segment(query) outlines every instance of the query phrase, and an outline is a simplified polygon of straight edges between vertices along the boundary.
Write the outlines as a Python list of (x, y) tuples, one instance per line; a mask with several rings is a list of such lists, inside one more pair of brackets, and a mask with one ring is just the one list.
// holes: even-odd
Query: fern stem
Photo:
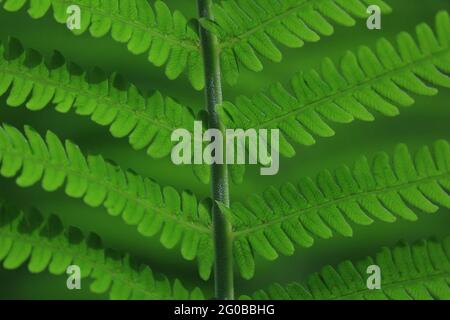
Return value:
[[(211, 178), (212, 195), (214, 203), (212, 215), (213, 225), (215, 273), (215, 295), (217, 299), (228, 300), (234, 299), (233, 271), (232, 254), (232, 241), (231, 226), (218, 207), (217, 201), (229, 206), (229, 194), (228, 173), (226, 164), (213, 164), (211, 168), (212, 173)], [(206, 96), (206, 104), (208, 115), (209, 128), (214, 129), (218, 129), (224, 132), (224, 127), (216, 110), (216, 106), (222, 103), (222, 90), (218, 39), (215, 35), (200, 26), (200, 37), (204, 63), (206, 86), (205, 90)], [(206, 19), (213, 20), (211, 0), (197, 0), (199, 17)]]

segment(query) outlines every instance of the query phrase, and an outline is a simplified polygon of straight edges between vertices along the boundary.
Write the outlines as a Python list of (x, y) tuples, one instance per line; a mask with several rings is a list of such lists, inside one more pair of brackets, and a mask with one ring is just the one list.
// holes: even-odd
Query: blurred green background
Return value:
[[(244, 185), (232, 187), (232, 200), (244, 199), (247, 194), (264, 190), (268, 185), (278, 185), (284, 181), (295, 181), (301, 176), (314, 176), (320, 169), (333, 168), (342, 163), (351, 164), (355, 157), (362, 154), (372, 155), (379, 151), (392, 151), (397, 143), (404, 142), (415, 148), (440, 138), (450, 139), (450, 90), (441, 89), (438, 96), (430, 98), (417, 97), (416, 104), (394, 119), (379, 115), (374, 123), (355, 122), (349, 125), (334, 125), (337, 135), (332, 138), (319, 140), (317, 145), (312, 147), (299, 147), (297, 156), (291, 160), (281, 159), (280, 174), (273, 177), (260, 177), (257, 168), (248, 169)], [(166, 79), (161, 68), (155, 68), (146, 59), (146, 55), (132, 56), (123, 45), (115, 42), (108, 36), (98, 40), (86, 35), (75, 37), (62, 25), (56, 24), (50, 14), (39, 20), (31, 20), (25, 10), (11, 14), (0, 9), (0, 38), (4, 41), (9, 36), (17, 37), (27, 46), (49, 54), (54, 50), (59, 50), (69, 59), (85, 67), (98, 66), (109, 72), (118, 71), (145, 91), (160, 90), (197, 110), (203, 107), (203, 93), (194, 91), (185, 77), (174, 82)], [(247, 293), (276, 281), (282, 283), (303, 280), (309, 273), (319, 270), (322, 266), (350, 258), (356, 259), (373, 254), (382, 246), (395, 244), (399, 239), (414, 240), (424, 237), (447, 235), (450, 223), (450, 211), (443, 209), (432, 215), (420, 214), (419, 223), (401, 221), (394, 224), (376, 223), (369, 227), (355, 227), (354, 238), (335, 237), (331, 240), (317, 240), (311, 249), (298, 248), (293, 257), (282, 257), (274, 262), (258, 260), (255, 278), (249, 282), (236, 277), (236, 290), (238, 294)], [(12, 179), (0, 179), (1, 196), (21, 207), (35, 206), (45, 213), (57, 213), (67, 225), (74, 225), (86, 231), (93, 231), (101, 235), (106, 245), (138, 256), (155, 270), (182, 279), (187, 286), (199, 285), (211, 291), (212, 281), (204, 282), (198, 277), (195, 264), (182, 259), (178, 249), (166, 250), (160, 245), (157, 237), (145, 238), (139, 235), (134, 227), (126, 226), (120, 218), (110, 217), (103, 208), (93, 209), (76, 200), (66, 197), (62, 192), (44, 193), (39, 186), (27, 189), (18, 188)], [(393, 39), (399, 31), (412, 31), (419, 22), (434, 24), (434, 17), (439, 9), (450, 10), (450, 0), (386, 0), (393, 7), (394, 13), (383, 18), (381, 31), (369, 31), (361, 20), (355, 28), (336, 28), (335, 35), (300, 49), (284, 49), (284, 61), (278, 65), (266, 61), (264, 72), (257, 74), (245, 71), (236, 87), (224, 86), (225, 99), (231, 99), (240, 94), (251, 94), (276, 81), (287, 82), (294, 72), (319, 66), (321, 59), (328, 56), (336, 60), (347, 50), (353, 50), (360, 45), (373, 45), (376, 39), (382, 36)], [(95, 125), (88, 118), (59, 114), (50, 107), (43, 111), (31, 112), (22, 107), (14, 109), (7, 107), (4, 98), (0, 98), (0, 120), (21, 127), (27, 123), (43, 133), (49, 128), (63, 138), (69, 138), (81, 146), (86, 152), (103, 155), (126, 168), (132, 168), (141, 174), (154, 178), (162, 184), (191, 189), (200, 195), (207, 196), (210, 188), (197, 182), (189, 167), (175, 167), (168, 158), (157, 162), (146, 156), (144, 151), (135, 153), (124, 139), (113, 139), (106, 128)], [(55, 277), (47, 273), (32, 275), (23, 267), (15, 271), (0, 270), (0, 299), (104, 299), (108, 297), (89, 293), (87, 279), (82, 284), (82, 291), (67, 291), (64, 276)], [(189, 17), (195, 17), (196, 5), (194, 0), (165, 0), (171, 9), (179, 9)]]

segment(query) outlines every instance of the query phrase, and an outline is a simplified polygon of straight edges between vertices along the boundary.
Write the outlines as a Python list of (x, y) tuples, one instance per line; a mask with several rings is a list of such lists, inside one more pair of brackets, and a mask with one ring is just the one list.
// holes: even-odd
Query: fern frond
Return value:
[[(450, 300), (450, 237), (440, 241), (432, 239), (419, 241), (412, 245), (405, 243), (400, 243), (392, 249), (385, 247), (374, 257), (369, 257), (355, 263), (347, 260), (341, 263), (336, 267), (326, 266), (321, 271), (310, 276), (305, 285), (295, 282), (285, 286), (274, 284), (267, 290), (261, 290), (253, 294), (252, 298), (264, 300), (268, 299), (273, 300)], [(368, 290), (367, 283), (367, 268), (372, 265), (378, 265), (381, 270), (381, 289)], [(249, 299), (250, 297), (243, 295), (242, 299)]]
[(139, 232), (145, 236), (153, 236), (161, 231), (160, 241), (166, 248), (173, 248), (180, 242), (183, 257), (189, 260), (198, 259), (200, 275), (208, 279), (212, 265), (212, 244), (210, 224), (210, 203), (204, 202), (198, 203), (196, 196), (187, 191), (180, 193), (172, 187), (161, 187), (155, 182), (130, 171), (126, 171), (115, 165), (106, 161), (100, 156), (85, 156), (73, 142), (66, 141), (64, 146), (56, 135), (49, 131), (44, 139), (30, 127), (25, 127), (25, 135), (12, 126), (4, 125), (0, 129), (0, 159), (1, 163), (0, 174), (6, 177), (18, 176), (16, 180), (17, 184), (22, 187), (32, 186), (41, 180), (43, 189), (47, 191), (53, 191), (65, 185), (65, 192), (68, 196), (83, 199), (86, 204), (95, 207), (103, 205), (111, 216), (121, 216), (127, 224), (137, 226)]
[(47, 269), (51, 274), (58, 275), (65, 274), (67, 267), (71, 265), (79, 266), (83, 277), (90, 277), (93, 281), (89, 288), (95, 293), (102, 293), (109, 292), (110, 298), (123, 300), (128, 299), (203, 299), (202, 291), (198, 288), (190, 292), (184, 288), (179, 280), (171, 282), (164, 276), (155, 277), (151, 269), (139, 263), (128, 255), (124, 255), (104, 248), (99, 237), (95, 234), (91, 234), (87, 237), (76, 227), (65, 228), (59, 218), (53, 215), (47, 218), (35, 210), (28, 213), (23, 212), (2, 203), (0, 209), (0, 261), (3, 261), (3, 267), (9, 270), (16, 269), (27, 262), (28, 270), (32, 273), (40, 273)]
[(334, 32), (334, 28), (327, 18), (340, 25), (349, 26), (356, 25), (353, 17), (362, 18), (368, 18), (367, 7), (374, 4), (379, 5), (383, 13), (389, 13), (392, 9), (381, 0), (374, 1), (358, 0), (292, 0), (270, 1), (236, 0), (225, 0), (213, 6), (215, 21), (202, 21), (203, 25), (218, 35), (220, 39), (222, 68), (226, 80), (231, 84), (236, 83), (238, 77), (240, 64), (253, 71), (262, 71), (263, 65), (257, 54), (272, 61), (277, 62), (281, 61), (282, 55), (274, 41), (288, 47), (302, 47), (305, 42), (314, 42), (319, 41), (321, 36), (331, 36)]
[(254, 274), (255, 265), (254, 256), (255, 252), (268, 260), (275, 260), (279, 254), (292, 255), (294, 251), (294, 243), (307, 247), (312, 246), (315, 236), (325, 239), (331, 238), (334, 232), (350, 237), (353, 232), (350, 222), (359, 225), (371, 225), (375, 219), (386, 222), (395, 222), (398, 217), (414, 222), (418, 217), (411, 206), (427, 213), (435, 213), (440, 205), (450, 209), (450, 147), (448, 142), (442, 140), (435, 143), (432, 151), (426, 146), (420, 149), (413, 159), (407, 147), (402, 144), (397, 146), (392, 161), (386, 153), (378, 154), (370, 164), (365, 157), (359, 158), (351, 170), (347, 165), (336, 169), (334, 174), (324, 171), (318, 175), (316, 181), (309, 178), (302, 178), (297, 186), (287, 182), (278, 189), (271, 187), (264, 192), (262, 197), (258, 195), (250, 196), (246, 203), (233, 203), (231, 209), (223, 208), (234, 227), (234, 257), (244, 278), (251, 278)]
[(60, 23), (66, 24), (68, 17), (67, 8), (72, 5), (78, 5), (81, 10), (81, 30), (72, 30), (76, 34), (82, 34), (88, 30), (93, 37), (101, 37), (109, 33), (115, 41), (127, 44), (128, 50), (134, 54), (148, 53), (148, 60), (157, 66), (166, 64), (165, 73), (169, 79), (176, 79), (184, 70), (188, 69), (190, 81), (195, 89), (199, 90), (204, 87), (203, 65), (199, 47), (199, 36), (189, 25), (185, 17), (178, 11), (171, 12), (167, 5), (161, 1), (156, 1), (153, 8), (146, 0), (101, 0), (97, 1), (85, 0), (5, 0), (3, 6), (5, 10), (13, 12), (19, 10), (28, 4), (28, 14), (35, 19), (42, 18), (52, 7), (55, 20)]
[(223, 120), (229, 128), (277, 128), (281, 130), (280, 152), (286, 156), (293, 156), (295, 151), (289, 140), (305, 145), (311, 145), (316, 142), (314, 136), (329, 137), (336, 133), (326, 122), (348, 123), (356, 119), (370, 122), (375, 118), (371, 112), (375, 111), (387, 116), (395, 116), (399, 114), (398, 106), (409, 106), (415, 102), (408, 92), (420, 95), (435, 95), (437, 90), (425, 84), (423, 80), (435, 85), (450, 88), (450, 19), (447, 12), (439, 12), (436, 18), (436, 27), (435, 34), (427, 24), (420, 24), (417, 28), (417, 42), (406, 32), (399, 34), (396, 49), (387, 39), (381, 39), (377, 44), (376, 53), (367, 47), (361, 47), (356, 54), (349, 52), (343, 57), (339, 68), (329, 59), (323, 60), (321, 72), (314, 70), (296, 75), (291, 82), (295, 96), (280, 84), (276, 84), (269, 89), (251, 98), (239, 97), (234, 104), (225, 102), (220, 110)]

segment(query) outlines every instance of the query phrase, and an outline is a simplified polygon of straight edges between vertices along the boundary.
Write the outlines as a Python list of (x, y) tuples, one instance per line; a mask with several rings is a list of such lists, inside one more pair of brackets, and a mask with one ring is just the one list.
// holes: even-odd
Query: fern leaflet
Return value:
[(335, 32), (332, 24), (326, 18), (330, 19), (338, 24), (346, 26), (353, 26), (356, 22), (352, 17), (367, 18), (367, 5), (379, 5), (383, 13), (389, 13), (392, 9), (381, 0), (372, 1), (364, 0), (292, 0), (270, 1), (236, 0), (226, 0), (213, 6), (215, 21), (202, 21), (203, 25), (218, 35), (221, 43), (221, 63), (225, 78), (230, 85), (236, 83), (239, 73), (239, 63), (252, 71), (260, 71), (264, 68), (257, 54), (275, 62), (281, 61), (283, 55), (273, 41), (274, 40), (288, 47), (302, 47), (305, 42), (315, 42), (320, 40), (320, 36), (330, 36)]
[(68, 18), (67, 8), (72, 5), (78, 5), (81, 10), (81, 21), (79, 30), (73, 29), (74, 34), (82, 34), (88, 30), (95, 37), (102, 37), (110, 32), (113, 39), (118, 42), (127, 44), (128, 50), (134, 54), (140, 54), (148, 52), (148, 59), (157, 66), (162, 66), (166, 64), (165, 73), (169, 79), (176, 79), (184, 70), (188, 69), (190, 81), (195, 89), (200, 90), (204, 87), (203, 65), (199, 47), (199, 39), (197, 33), (189, 26), (185, 17), (178, 11), (171, 12), (165, 3), (161, 1), (155, 1), (154, 8), (145, 0), (100, 0), (96, 1), (86, 0), (3, 0), (5, 10), (14, 12), (19, 10), (29, 3), (28, 14), (35, 19), (42, 18), (52, 7), (54, 17), (57, 22), (65, 24)]
[[(305, 285), (298, 283), (292, 283), (286, 286), (274, 284), (267, 290), (261, 290), (252, 295), (252, 298), (264, 300), (268, 299), (283, 300), (450, 300), (450, 237), (446, 237), (443, 241), (438, 241), (433, 239), (420, 241), (412, 245), (401, 243), (391, 249), (384, 247), (374, 258), (369, 257), (356, 263), (347, 260), (341, 263), (336, 267), (326, 266), (321, 271), (310, 276)], [(367, 276), (367, 268), (372, 265), (380, 266), (382, 279), (381, 289), (369, 290), (366, 283)], [(243, 296), (242, 299), (249, 299), (249, 296)]]
[(339, 167), (333, 174), (328, 171), (324, 171), (318, 175), (316, 181), (309, 178), (302, 178), (297, 186), (287, 182), (278, 189), (271, 187), (264, 192), (263, 196), (255, 195), (249, 197), (245, 204), (233, 203), (230, 209), (222, 208), (234, 226), (234, 257), (244, 278), (251, 278), (254, 274), (255, 265), (254, 254), (256, 253), (269, 260), (277, 259), (279, 253), (291, 256), (295, 250), (293, 242), (305, 247), (310, 247), (313, 243), (313, 235), (325, 239), (331, 238), (334, 232), (350, 237), (353, 233), (349, 220), (358, 225), (371, 225), (375, 219), (387, 222), (394, 222), (399, 217), (413, 222), (419, 218), (410, 207), (415, 207), (426, 213), (435, 213), (438, 209), (438, 204), (450, 209), (450, 145), (442, 140), (434, 143), (434, 153), (426, 146), (420, 149), (413, 160), (408, 148), (402, 144), (396, 148), (392, 161), (386, 153), (382, 153), (375, 157), (371, 165), (365, 157), (358, 158), (352, 170), (346, 166)]
[(324, 59), (320, 73), (314, 70), (296, 75), (291, 82), (295, 97), (279, 83), (271, 87), (268, 94), (262, 92), (251, 98), (242, 96), (237, 99), (235, 104), (226, 102), (219, 108), (223, 120), (229, 128), (279, 128), (281, 132), (280, 137), (280, 151), (284, 156), (293, 157), (296, 151), (287, 139), (305, 145), (311, 145), (316, 142), (313, 136), (326, 137), (333, 136), (336, 132), (325, 122), (348, 123), (356, 119), (371, 122), (374, 118), (371, 111), (376, 111), (387, 116), (395, 116), (399, 114), (398, 106), (409, 106), (415, 102), (407, 91), (421, 95), (433, 95), (438, 92), (424, 83), (421, 79), (450, 89), (450, 79), (445, 73), (450, 73), (450, 18), (446, 11), (438, 13), (436, 20), (436, 35), (427, 24), (422, 24), (417, 27), (418, 44), (408, 33), (401, 33), (398, 37), (398, 50), (386, 39), (378, 40), (376, 53), (367, 47), (361, 47), (356, 55), (349, 51), (342, 59), (339, 70), (330, 59)]
[(212, 243), (210, 225), (210, 202), (198, 202), (195, 195), (186, 191), (181, 194), (172, 187), (161, 187), (151, 179), (145, 178), (107, 162), (100, 156), (85, 157), (78, 147), (68, 140), (64, 146), (56, 135), (49, 131), (44, 139), (30, 127), (25, 127), (25, 136), (17, 129), (7, 124), (0, 128), (0, 157), (1, 163), (0, 174), (6, 177), (18, 176), (16, 181), (19, 186), (26, 187), (33, 185), (42, 179), (42, 188), (47, 191), (54, 191), (65, 184), (65, 193), (69, 196), (83, 199), (86, 204), (95, 207), (103, 205), (112, 216), (121, 216), (128, 225), (137, 225), (138, 231), (145, 236), (153, 236), (161, 231), (160, 241), (166, 248), (172, 248), (181, 242), (181, 251), (184, 258), (191, 260), (197, 258), (199, 265), (199, 272), (204, 279), (209, 277), (212, 264)]
[(176, 280), (172, 283), (164, 276), (154, 277), (152, 270), (147, 266), (142, 265), (128, 255), (123, 255), (111, 250), (105, 250), (101, 243), (101, 239), (95, 234), (91, 234), (87, 237), (76, 227), (64, 228), (59, 218), (53, 215), (46, 219), (36, 210), (25, 213), (2, 203), (0, 210), (0, 261), (3, 261), (3, 267), (9, 270), (18, 268), (28, 261), (28, 270), (33, 273), (39, 273), (48, 269), (51, 274), (60, 275), (65, 273), (68, 266), (74, 264), (79, 266), (83, 277), (89, 277), (94, 279), (89, 288), (95, 293), (109, 292), (110, 299), (159, 299), (204, 299), (201, 290), (197, 288), (190, 292), (184, 288), (180, 281)]

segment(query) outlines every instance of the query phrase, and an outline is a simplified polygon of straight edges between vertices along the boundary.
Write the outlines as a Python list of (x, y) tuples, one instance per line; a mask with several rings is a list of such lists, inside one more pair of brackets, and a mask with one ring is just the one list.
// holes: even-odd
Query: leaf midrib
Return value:
[[(25, 71), (11, 69), (6, 67), (7, 66), (14, 66), (14, 64), (6, 63), (4, 68), (5, 72), (10, 74), (33, 82), (37, 84), (43, 84), (64, 90), (78, 96), (81, 95), (88, 97), (99, 102), (107, 103), (111, 106), (117, 106), (116, 108), (120, 111), (125, 111), (137, 118), (138, 121), (145, 121), (167, 131), (171, 132), (176, 129), (178, 129), (178, 127), (171, 126), (164, 122), (159, 121), (152, 118), (144, 112), (139, 109), (135, 108), (128, 104), (124, 104), (116, 101), (106, 95), (98, 96), (82, 88), (78, 88), (50, 79), (45, 79), (47, 78), (37, 76), (32, 73)], [(145, 108), (150, 108), (147, 104)], [(0, 65), (0, 69), (4, 66)], [(191, 131), (193, 130), (187, 129), (185, 129)]]
[(294, 13), (303, 9), (308, 6), (311, 6), (311, 2), (315, 0), (307, 0), (300, 4), (292, 6), (285, 11), (267, 19), (263, 21), (263, 22), (241, 34), (235, 35), (230, 37), (226, 37), (222, 42), (221, 40), (220, 46), (222, 49), (235, 46), (233, 45), (244, 40), (261, 30), (264, 30), (267, 26), (288, 16)]
[(275, 118), (259, 123), (247, 124), (246, 127), (252, 127), (256, 129), (263, 128), (269, 128), (281, 122), (286, 119), (297, 115), (308, 109), (331, 102), (341, 97), (349, 95), (353, 93), (364, 89), (367, 87), (371, 87), (374, 83), (386, 78), (391, 78), (398, 74), (410, 69), (414, 68), (423, 63), (424, 64), (431, 60), (450, 53), (450, 46), (440, 51), (426, 55), (420, 59), (404, 65), (401, 67), (391, 70), (389, 70), (375, 77), (349, 87), (347, 89), (333, 93), (324, 97), (319, 100), (291, 109), (287, 112), (281, 115), (277, 115)]
[[(155, 207), (145, 200), (147, 199), (138, 198), (117, 187), (105, 179), (98, 180), (94, 175), (88, 174), (72, 169), (70, 165), (57, 164), (47, 159), (43, 159), (31, 154), (24, 154), (15, 150), (0, 148), (0, 152), (12, 154), (24, 160), (28, 160), (35, 163), (41, 163), (44, 168), (53, 168), (61, 172), (65, 173), (66, 179), (69, 174), (74, 175), (87, 180), (93, 184), (98, 184), (104, 187), (121, 195), (130, 201), (132, 201), (143, 207), (158, 213), (162, 215), (167, 220), (171, 220), (183, 226), (188, 229), (193, 229), (199, 232), (204, 233), (211, 234), (211, 229), (205, 225), (200, 223), (186, 220), (184, 216), (177, 216), (172, 214), (163, 207)], [(102, 206), (106, 208), (103, 201)]]
[[(389, 295), (384, 292), (392, 288), (400, 287), (403, 288), (411, 285), (418, 284), (423, 284), (426, 282), (448, 278), (450, 275), (450, 270), (439, 270), (436, 268), (433, 272), (427, 273), (419, 273), (419, 275), (410, 279), (394, 280), (386, 284), (382, 284), (381, 289), (375, 290), (371, 290), (365, 287), (364, 289), (356, 289), (351, 291), (351, 292), (340, 295), (332, 295), (325, 298), (312, 298), (315, 300), (349, 300), (360, 299), (360, 296), (364, 296), (364, 294), (374, 292), (381, 292), (387, 296)], [(337, 285), (332, 287), (326, 287), (331, 292), (333, 288), (340, 289)], [(312, 295), (309, 289), (308, 293)]]
[(418, 179), (415, 181), (410, 181), (399, 185), (386, 187), (387, 188), (380, 188), (373, 190), (352, 194), (339, 198), (328, 201), (303, 209), (295, 209), (283, 216), (263, 223), (257, 226), (244, 228), (240, 230), (235, 231), (233, 235), (234, 239), (237, 239), (267, 228), (273, 225), (279, 224), (285, 221), (293, 218), (313, 211), (314, 212), (330, 206), (335, 206), (340, 203), (344, 203), (353, 199), (362, 198), (367, 196), (379, 194), (394, 191), (398, 191), (407, 187), (416, 186), (429, 182), (450, 178), (450, 172), (445, 172), (445, 173)]
[[(386, 285), (382, 285), (381, 289), (374, 291), (379, 291), (383, 292), (387, 297), (389, 295), (384, 292), (386, 289), (398, 287), (403, 287), (415, 284), (421, 284), (425, 282), (436, 280), (443, 278), (445, 279), (450, 276), (450, 270), (445, 270), (443, 271), (439, 270), (433, 274), (424, 274), (423, 276), (419, 276), (411, 279), (408, 279), (392, 282)], [(351, 299), (352, 296), (364, 295), (365, 292), (369, 292), (373, 291), (373, 290), (366, 289), (362, 290), (357, 290), (351, 293), (345, 294), (341, 296), (336, 296), (330, 300), (340, 300)]]

